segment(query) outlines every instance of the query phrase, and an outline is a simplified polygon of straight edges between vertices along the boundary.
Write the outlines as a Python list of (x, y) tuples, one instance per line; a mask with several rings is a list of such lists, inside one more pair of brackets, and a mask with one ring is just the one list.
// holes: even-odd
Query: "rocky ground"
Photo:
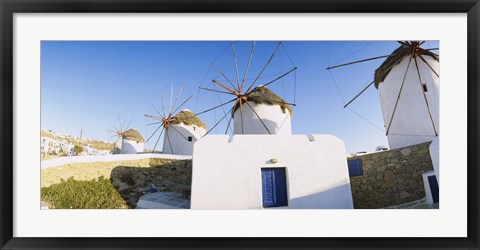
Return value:
[(45, 187), (55, 183), (59, 183), (61, 179), (65, 180), (72, 176), (77, 180), (88, 180), (95, 179), (102, 176), (111, 180), (117, 190), (122, 196), (131, 208), (135, 208), (138, 199), (146, 193), (158, 191), (161, 192), (177, 192), (185, 195), (189, 195), (191, 184), (191, 170), (192, 164), (191, 160), (151, 159), (140, 159), (142, 160), (109, 162), (87, 163), (69, 164), (57, 167), (45, 169), (41, 170), (41, 186)]

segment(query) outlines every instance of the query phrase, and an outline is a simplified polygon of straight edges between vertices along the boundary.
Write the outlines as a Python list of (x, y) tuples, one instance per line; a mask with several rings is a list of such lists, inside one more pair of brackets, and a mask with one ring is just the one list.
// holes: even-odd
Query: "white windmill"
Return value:
[(385, 127), (385, 131), (389, 143), (390, 149), (394, 149), (431, 141), (430, 152), (436, 175), (438, 180), (438, 160), (439, 126), (439, 55), (433, 52), (439, 48), (421, 48), (425, 41), (399, 41), (400, 46), (387, 56), (380, 56), (329, 67), (326, 70), (377, 59), (386, 58), (384, 62), (375, 70), (374, 80), (370, 83), (358, 94), (343, 107), (346, 107), (362, 94), (365, 90), (374, 85), (378, 90)]
[(145, 117), (151, 118), (159, 121), (147, 125), (159, 125), (158, 127), (147, 140), (148, 141), (153, 137), (160, 128), (162, 128), (154, 147), (153, 150), (154, 151), (161, 137), (164, 132), (163, 148), (162, 152), (166, 154), (188, 155), (192, 155), (194, 143), (200, 139), (206, 132), (207, 127), (194, 113), (187, 109), (184, 109), (177, 113), (176, 113), (191, 97), (191, 96), (180, 105), (177, 108), (176, 105), (180, 97), (183, 90), (183, 85), (172, 105), (173, 89), (173, 84), (171, 90), (170, 105), (168, 111), (165, 112), (163, 97), (161, 94), (162, 109), (162, 113), (154, 106), (153, 106), (158, 115), (145, 114)]
[(362, 94), (366, 89), (373, 85), (378, 89), (383, 117), (385, 125), (385, 132), (388, 138), (390, 148), (393, 149), (430, 141), (439, 135), (439, 56), (431, 51), (438, 48), (433, 48), (425, 49), (421, 47), (425, 42), (413, 41), (399, 41), (400, 46), (389, 55), (375, 57), (334, 66), (327, 68), (328, 70), (357, 63), (383, 58), (387, 58), (375, 71), (374, 80), (363, 89), (363, 90), (343, 107), (346, 107)]
[[(111, 137), (117, 137), (117, 139), (114, 143), (113, 154), (133, 154), (140, 153), (144, 151), (144, 139), (138, 131), (134, 129), (129, 128), (132, 121), (133, 117), (125, 128), (124, 127), (126, 120), (122, 122), (119, 115), (118, 118), (119, 127), (117, 128), (114, 123), (114, 130), (108, 130), (108, 131), (116, 134)], [(121, 144), (119, 144), (120, 138), (121, 140)]]
[[(292, 77), (298, 68), (292, 62), (288, 67), (284, 67), (272, 69), (268, 68), (272, 65), (273, 60), (280, 50), (286, 51), (283, 47), (281, 42), (277, 43), (265, 64), (257, 67), (258, 73), (254, 78), (247, 78), (249, 71), (252, 67), (251, 63), (256, 45), (256, 42), (252, 42), (249, 53), (248, 61), (246, 61), (243, 77), (240, 76), (235, 43), (230, 44), (233, 52), (233, 57), (235, 77), (228, 77), (226, 72), (222, 71), (215, 62), (211, 64), (219, 74), (217, 78), (212, 79), (213, 86), (211, 88), (203, 87), (199, 87), (202, 90), (230, 95), (234, 98), (204, 112), (197, 113), (201, 114), (218, 108), (230, 103), (234, 102), (233, 106), (226, 113), (224, 110), (224, 115), (207, 133), (207, 134), (216, 127), (223, 120), (231, 113), (226, 130), (227, 133), (233, 118), (233, 134), (267, 134), (271, 135), (280, 134), (292, 134), (291, 126), (292, 108), (296, 104), (287, 102), (267, 87), (272, 84), (281, 82), (283, 88), (283, 81), (290, 75), (289, 83), (295, 88), (296, 82), (296, 77)], [(220, 90), (214, 88), (216, 85)]]

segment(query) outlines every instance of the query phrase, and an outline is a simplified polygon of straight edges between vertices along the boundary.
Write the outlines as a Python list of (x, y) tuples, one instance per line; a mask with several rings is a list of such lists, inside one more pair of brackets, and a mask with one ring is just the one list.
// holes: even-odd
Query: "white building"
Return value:
[(230, 143), (228, 135), (210, 135), (195, 144), (193, 159), (191, 209), (257, 209), (271, 207), (298, 208), (353, 208), (353, 203), (344, 145), (342, 141), (332, 135), (275, 135), (235, 135)]
[(172, 122), (168, 126), (165, 132), (163, 147), (163, 153), (167, 154), (188, 155), (193, 155), (193, 147), (195, 143), (203, 137), (206, 133), (206, 125), (188, 109), (184, 109), (176, 115), (172, 117)]
[[(244, 130), (254, 134), (235, 134), (230, 142), (228, 135), (210, 135), (206, 136), (194, 145), (192, 179), (191, 202), (191, 209), (255, 209), (275, 207), (290, 208), (353, 208), (353, 204), (345, 148), (342, 141), (332, 135), (291, 135), (290, 126), (288, 133), (270, 135), (262, 124), (263, 133), (260, 127), (248, 126), (257, 123), (261, 123), (257, 116), (249, 116), (243, 115)], [(267, 89), (269, 93), (251, 103), (261, 105), (251, 105), (253, 109), (258, 108), (263, 111), (267, 105), (270, 113), (262, 113), (261, 120), (271, 120), (267, 127), (272, 128), (272, 132), (282, 131), (280, 116), (290, 124), (291, 110), (283, 101), (279, 103), (280, 98)], [(242, 124), (237, 122), (239, 110), (237, 110), (234, 117), (236, 126), (235, 131), (239, 133), (238, 126)], [(242, 112), (251, 108), (244, 102)]]
[(390, 148), (394, 149), (424, 142), (430, 141), (435, 137), (439, 136), (439, 74), (439, 57), (428, 51), (418, 49), (418, 43), (414, 42), (410, 42), (402, 45), (391, 54), (375, 72), (375, 85), (379, 92), (381, 107)]
[[(243, 102), (243, 107), (241, 110), (237, 105), (234, 115), (234, 134), (291, 134), (291, 122), (292, 110), (290, 105), (289, 105), (282, 99), (267, 88), (259, 86), (252, 90), (248, 96), (248, 104)], [(260, 122), (259, 116), (262, 118)]]
[(58, 154), (62, 145), (63, 145), (62, 142), (60, 142), (54, 139), (47, 137), (41, 136), (41, 152), (43, 153), (54, 154)]
[(83, 148), (83, 152), (81, 152), (81, 155), (90, 155), (92, 153), (93, 149), (90, 145), (85, 146)]
[(64, 154), (69, 155), (73, 155), (74, 153), (74, 145), (70, 143), (64, 143), (62, 147), (62, 151), (63, 149)]
[(41, 153), (48, 153), (51, 146), (51, 139), (47, 137), (41, 136)]
[(144, 139), (138, 131), (134, 129), (130, 129), (122, 133), (122, 139), (121, 154), (131, 154), (142, 153), (144, 150)]

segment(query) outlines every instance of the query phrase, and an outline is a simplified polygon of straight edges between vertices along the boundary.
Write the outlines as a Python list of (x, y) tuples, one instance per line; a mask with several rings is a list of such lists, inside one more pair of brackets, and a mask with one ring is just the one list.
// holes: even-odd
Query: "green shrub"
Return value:
[(50, 208), (63, 209), (105, 209), (128, 208), (126, 203), (110, 181), (102, 176), (97, 180), (93, 179), (89, 181), (84, 181), (74, 180), (72, 176), (66, 181), (62, 179), (61, 183), (50, 185), (52, 186), (41, 188), (41, 194), (42, 200), (50, 204)]
[(82, 147), (78, 145), (74, 145), (74, 153), (77, 155), (83, 152), (84, 151), (83, 147)]

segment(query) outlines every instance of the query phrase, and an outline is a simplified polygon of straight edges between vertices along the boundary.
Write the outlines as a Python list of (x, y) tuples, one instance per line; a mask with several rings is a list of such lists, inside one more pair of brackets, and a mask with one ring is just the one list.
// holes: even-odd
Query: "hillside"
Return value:
[(113, 147), (113, 143), (109, 143), (104, 141), (92, 139), (83, 138), (82, 137), (81, 142), (79, 137), (65, 134), (62, 134), (51, 131), (43, 130), (42, 128), (41, 132), (41, 136), (50, 138), (58, 141), (62, 141), (65, 140), (69, 143), (76, 145), (83, 146), (87, 146), (87, 145), (95, 149), (100, 150), (105, 150), (112, 151)]

